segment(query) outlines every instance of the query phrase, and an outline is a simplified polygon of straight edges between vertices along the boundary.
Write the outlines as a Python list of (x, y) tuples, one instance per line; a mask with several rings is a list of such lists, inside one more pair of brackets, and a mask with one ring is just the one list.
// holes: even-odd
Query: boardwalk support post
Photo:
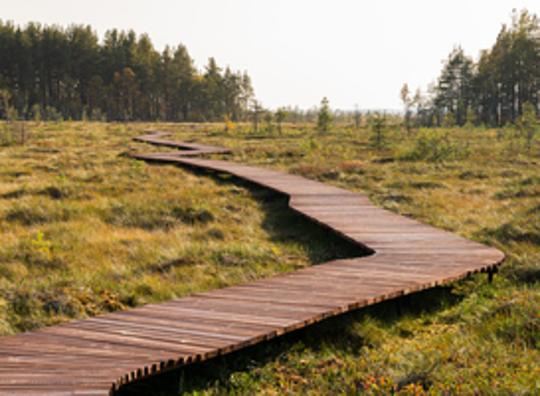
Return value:
[(489, 268), (487, 272), (488, 272), (488, 283), (492, 283), (493, 281), (494, 274), (498, 272), (498, 271), (497, 267), (492, 267), (490, 268)]

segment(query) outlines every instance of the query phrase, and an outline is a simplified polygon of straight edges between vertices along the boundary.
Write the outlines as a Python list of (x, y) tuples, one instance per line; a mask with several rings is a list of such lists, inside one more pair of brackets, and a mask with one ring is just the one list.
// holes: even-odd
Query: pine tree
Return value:
[(465, 127), (470, 130), (471, 130), (474, 128), (476, 119), (476, 115), (475, 112), (472, 107), (468, 107), (466, 113), (466, 122)]
[(531, 103), (524, 103), (523, 106), (523, 112), (519, 119), (517, 124), (521, 134), (525, 137), (526, 141), (526, 147), (528, 152), (530, 152), (534, 138), (538, 127), (538, 123), (535, 108)]
[(317, 127), (318, 131), (322, 133), (326, 133), (330, 131), (332, 123), (332, 116), (328, 100), (325, 96), (321, 101), (321, 105), (318, 112)]
[(358, 106), (358, 105), (355, 106), (354, 119), (355, 129), (359, 129), (361, 127), (362, 121), (362, 113), (359, 111)]
[(383, 114), (376, 112), (370, 117), (369, 122), (371, 132), (370, 141), (371, 146), (377, 149), (381, 149), (387, 146), (386, 132), (387, 126), (387, 122), (385, 114)]
[(285, 109), (281, 108), (280, 108), (276, 111), (275, 116), (275, 118), (277, 126), (278, 132), (281, 136), (283, 132), (282, 128), (282, 125), (286, 117), (286, 113)]
[(411, 112), (412, 100), (411, 100), (409, 88), (407, 83), (404, 83), (400, 91), (400, 98), (403, 104), (404, 108), (404, 125), (408, 134), (410, 134), (411, 128)]

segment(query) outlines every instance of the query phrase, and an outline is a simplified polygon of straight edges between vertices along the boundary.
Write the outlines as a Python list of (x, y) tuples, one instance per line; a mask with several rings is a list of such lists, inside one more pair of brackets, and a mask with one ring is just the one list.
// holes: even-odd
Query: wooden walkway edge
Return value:
[(138, 137), (139, 141), (187, 150), (168, 153), (135, 154), (135, 158), (148, 161), (162, 161), (227, 173), (289, 196), (292, 209), (347, 239), (372, 251), (372, 255), (360, 258), (337, 260), (246, 284), (202, 293), (158, 304), (150, 304), (136, 309), (108, 314), (12, 336), (0, 337), (0, 396), (61, 396), (68, 395), (91, 396), (112, 394), (121, 385), (155, 375), (161, 372), (237, 350), (306, 326), (332, 316), (375, 303), (450, 282), (477, 272), (493, 272), (505, 257), (500, 251), (373, 206), (366, 196), (293, 175), (229, 162), (192, 157), (199, 154), (226, 153), (227, 149), (166, 140), (161, 132)]

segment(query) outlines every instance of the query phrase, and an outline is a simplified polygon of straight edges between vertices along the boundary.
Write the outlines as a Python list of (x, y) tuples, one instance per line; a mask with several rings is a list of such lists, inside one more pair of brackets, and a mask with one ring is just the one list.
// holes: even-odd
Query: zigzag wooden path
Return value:
[(83, 396), (112, 394), (121, 385), (155, 375), (161, 372), (237, 350), (306, 326), (329, 317), (375, 303), (450, 282), (476, 272), (493, 272), (505, 257), (500, 251), (373, 206), (366, 196), (289, 174), (228, 162), (190, 157), (197, 154), (224, 153), (227, 149), (165, 140), (160, 133), (138, 137), (139, 141), (189, 150), (170, 153), (137, 154), (135, 158), (150, 161), (162, 161), (228, 173), (290, 197), (290, 208), (371, 252), (370, 256), (351, 259), (338, 260), (242, 285), (201, 293), (159, 304), (153, 304), (12, 336), (0, 337), (0, 395)]

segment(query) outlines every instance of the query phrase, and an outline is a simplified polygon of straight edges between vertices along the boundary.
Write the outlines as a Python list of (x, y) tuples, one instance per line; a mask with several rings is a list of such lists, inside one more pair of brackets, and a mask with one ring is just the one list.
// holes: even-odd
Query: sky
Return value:
[(510, 23), (512, 9), (526, 9), (540, 16), (540, 0), (405, 0), (130, 0), (0, 0), (0, 19), (23, 25), (30, 21), (52, 24), (89, 24), (101, 35), (110, 28), (129, 29), (149, 34), (156, 48), (161, 50), (167, 45), (185, 44), (198, 68), (202, 69), (212, 55), (220, 65), (248, 72), (252, 78), (257, 98), (267, 107), (272, 108), (289, 105), (310, 108), (318, 105), (325, 95), (333, 108), (350, 109), (397, 109), (401, 107), (398, 91), (406, 81), (413, 91), (418, 87), (424, 89), (437, 78), (444, 60), (455, 46), (461, 45), (467, 54), (477, 59), (480, 50), (491, 47), (503, 23)]

